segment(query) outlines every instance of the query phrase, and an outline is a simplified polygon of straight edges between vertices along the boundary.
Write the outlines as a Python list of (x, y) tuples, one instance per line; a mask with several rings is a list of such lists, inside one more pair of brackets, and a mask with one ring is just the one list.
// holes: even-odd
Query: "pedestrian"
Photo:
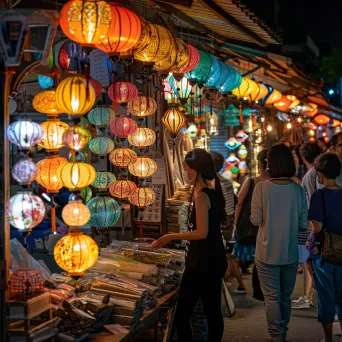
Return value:
[(292, 145), (290, 148), (295, 163), (296, 169), (296, 176), (295, 174), (296, 179), (293, 180), (298, 181), (300, 184), (306, 172), (307, 171), (304, 163), (302, 158), (300, 154), (300, 146), (302, 145)]
[[(221, 224), (226, 221), (225, 201), (218, 176), (215, 171), (213, 159), (206, 150), (198, 148), (185, 155), (184, 168), (193, 186), (192, 200), (193, 204), (188, 217), (188, 223), (189, 231), (185, 233), (169, 234), (163, 236), (152, 244), (152, 248), (159, 248), (173, 240), (188, 240), (186, 255), (186, 265), (181, 281), (175, 316), (175, 325), (177, 329), (178, 342), (193, 342), (192, 331), (190, 321), (193, 311), (199, 299), (201, 299), (208, 326), (209, 341), (218, 342), (222, 339), (224, 327), (221, 309), (221, 298), (222, 280), (228, 267), (221, 231)], [(208, 181), (215, 180), (215, 190), (208, 187)]]
[(317, 139), (317, 143), (319, 147), (320, 148), (322, 153), (324, 153), (328, 151), (329, 147), (329, 143), (327, 141), (326, 143), (326, 138), (324, 137), (320, 137)]
[(259, 227), (257, 239), (255, 259), (262, 290), (265, 298), (265, 307), (269, 333), (274, 342), (285, 342), (291, 314), (291, 297), (295, 284), (298, 265), (298, 230), (307, 231), (307, 203), (305, 193), (301, 186), (292, 180), (296, 171), (295, 164), (290, 149), (283, 144), (272, 146), (267, 157), (267, 171), (271, 178), (267, 181), (259, 182), (254, 189), (251, 207), (251, 222)]
[(318, 319), (322, 324), (325, 337), (323, 342), (333, 342), (333, 324), (336, 310), (341, 324), (342, 318), (342, 220), (340, 211), (342, 200), (342, 188), (337, 184), (335, 179), (341, 174), (341, 162), (336, 154), (330, 153), (325, 153), (317, 158), (314, 163), (319, 183), (324, 187), (314, 192), (311, 198), (308, 218), (312, 224), (313, 245), (311, 249), (313, 258), (312, 263), (317, 293), (318, 305)]

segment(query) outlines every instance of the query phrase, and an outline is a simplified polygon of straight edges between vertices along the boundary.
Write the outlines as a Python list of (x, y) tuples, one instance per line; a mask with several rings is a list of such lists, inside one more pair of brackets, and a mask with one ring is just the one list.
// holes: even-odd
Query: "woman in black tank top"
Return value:
[[(203, 149), (194, 149), (185, 156), (184, 168), (193, 185), (193, 192), (192, 199), (193, 205), (188, 217), (188, 225), (189, 229), (187, 233), (165, 235), (153, 243), (152, 248), (159, 248), (172, 240), (188, 240), (186, 255), (186, 266), (181, 282), (175, 317), (175, 324), (177, 328), (178, 342), (193, 342), (190, 320), (194, 309), (199, 299), (201, 299), (208, 324), (209, 342), (221, 342), (224, 327), (221, 309), (221, 297), (222, 279), (227, 268), (227, 263), (220, 226), (226, 218), (225, 207), (225, 201), (219, 181), (215, 172), (214, 164), (211, 155)], [(207, 182), (215, 179), (215, 190), (208, 188)]]

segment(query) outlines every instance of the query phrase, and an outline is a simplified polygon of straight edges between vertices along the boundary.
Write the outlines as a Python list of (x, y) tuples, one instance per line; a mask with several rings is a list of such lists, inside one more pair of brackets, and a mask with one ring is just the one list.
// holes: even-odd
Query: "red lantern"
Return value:
[(91, 78), (89, 80), (90, 83), (93, 87), (94, 88), (96, 97), (100, 95), (102, 91), (102, 87), (100, 83), (96, 80)]
[(185, 73), (191, 71), (196, 68), (200, 61), (200, 55), (198, 50), (191, 45), (188, 45), (189, 50), (190, 52), (190, 56), (189, 61), (187, 65), (181, 68), (180, 68), (179, 72), (181, 73)]
[(59, 52), (59, 54), (58, 58), (60, 67), (64, 70), (68, 70), (70, 63), (70, 59), (67, 50), (67, 45), (70, 43), (68, 42), (67, 42), (63, 44)]
[(124, 115), (114, 119), (110, 124), (110, 131), (116, 136), (117, 136), (122, 139), (126, 139), (129, 135), (133, 134), (137, 129), (137, 123), (132, 119), (125, 115)]
[(136, 184), (131, 181), (125, 180), (117, 180), (109, 187), (109, 191), (112, 196), (121, 199), (126, 198), (131, 195), (133, 195), (137, 188)]
[(126, 103), (134, 100), (139, 96), (137, 87), (131, 83), (129, 82), (123, 81), (121, 82), (116, 82), (111, 85), (108, 89), (108, 95), (111, 100), (116, 103)]
[(110, 153), (109, 158), (110, 162), (116, 166), (120, 168), (126, 168), (137, 160), (137, 154), (131, 149), (126, 147), (122, 147), (115, 150)]

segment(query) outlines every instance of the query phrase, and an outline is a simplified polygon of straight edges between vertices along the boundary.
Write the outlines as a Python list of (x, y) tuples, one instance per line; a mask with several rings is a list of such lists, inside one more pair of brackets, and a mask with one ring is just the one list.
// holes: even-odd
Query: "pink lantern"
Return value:
[(124, 103), (122, 104), (135, 100), (138, 96), (138, 90), (136, 86), (129, 82), (123, 81), (121, 82), (116, 82), (111, 85), (108, 89), (108, 95), (111, 100), (116, 103)]
[(134, 134), (138, 127), (137, 124), (134, 120), (129, 117), (125, 115), (124, 115), (114, 119), (110, 124), (110, 131), (116, 136), (122, 139), (126, 139), (129, 135)]
[(102, 87), (100, 83), (96, 80), (91, 78), (89, 80), (90, 83), (93, 87), (94, 88), (96, 97), (100, 95), (102, 91)]
[(199, 63), (200, 59), (200, 55), (198, 50), (191, 45), (188, 45), (188, 46), (190, 53), (189, 63), (180, 69), (179, 72), (184, 73), (191, 71), (196, 68), (196, 67)]

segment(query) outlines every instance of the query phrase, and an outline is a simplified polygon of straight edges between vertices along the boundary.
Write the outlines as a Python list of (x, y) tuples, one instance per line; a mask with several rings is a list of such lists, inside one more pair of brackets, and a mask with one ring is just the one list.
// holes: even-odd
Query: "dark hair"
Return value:
[(303, 158), (309, 163), (312, 164), (317, 157), (321, 154), (321, 152), (320, 148), (317, 143), (313, 142), (308, 142), (310, 143), (305, 143), (301, 145), (300, 149), (300, 153)]
[(259, 152), (257, 156), (257, 160), (262, 163), (262, 167), (264, 171), (266, 170), (267, 166), (267, 154), (268, 156), (269, 149), (263, 149), (263, 150)]
[(301, 155), (300, 152), (301, 145), (297, 145), (294, 150), (299, 161), (299, 165), (303, 165), (304, 163)]
[(296, 171), (294, 160), (292, 154), (290, 150), (285, 144), (279, 144), (272, 147), (269, 151), (267, 158), (267, 164), (269, 171), (269, 173), (272, 178), (277, 178), (284, 177), (291, 178), (295, 175)]
[(331, 145), (331, 146), (336, 147), (339, 141), (340, 137), (341, 135), (342, 137), (342, 132), (341, 132), (339, 133), (338, 133), (334, 135), (333, 136), (330, 141)]
[(212, 158), (213, 159), (215, 172), (217, 173), (223, 168), (224, 162), (224, 157), (221, 153), (213, 151), (211, 151), (210, 154)]
[(317, 142), (318, 141), (322, 142), (327, 145), (326, 141), (325, 143), (325, 138), (324, 137), (321, 137), (317, 138)]
[(332, 153), (325, 153), (316, 158), (314, 162), (314, 168), (315, 168), (317, 172), (321, 172), (327, 179), (334, 179), (336, 178), (340, 175), (341, 171), (341, 162), (336, 154)]

